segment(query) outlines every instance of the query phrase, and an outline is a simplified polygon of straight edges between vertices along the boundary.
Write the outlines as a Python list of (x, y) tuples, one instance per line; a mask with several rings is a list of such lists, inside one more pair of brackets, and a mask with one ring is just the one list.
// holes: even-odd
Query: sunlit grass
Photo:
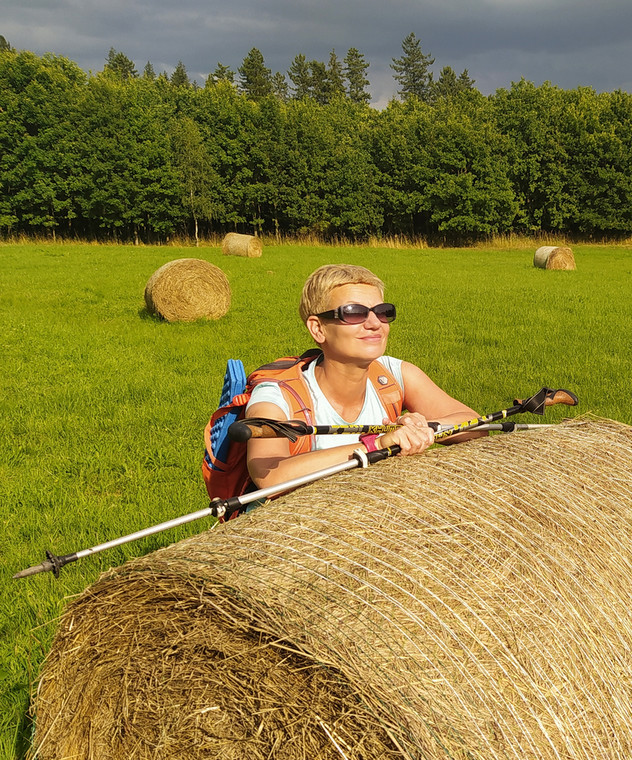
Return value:
[[(408, 248), (375, 242), (370, 246), (267, 245), (260, 260), (221, 256), (219, 246), (198, 248), (28, 244), (0, 246), (0, 346), (2, 351), (0, 437), (0, 495), (2, 574), (0, 597), (0, 758), (18, 756), (27, 744), (29, 727), (24, 718), (32, 684), (51, 641), (55, 620), (69, 597), (93, 582), (102, 570), (202, 529), (197, 523), (69, 566), (56, 581), (50, 574), (14, 582), (10, 576), (19, 569), (41, 561), (47, 548), (59, 554), (69, 553), (203, 507), (207, 503), (200, 473), (202, 430), (218, 399), (227, 358), (242, 358), (248, 371), (275, 357), (304, 350), (310, 344), (296, 308), (306, 275), (323, 263), (347, 262), (367, 265), (387, 282), (387, 297), (398, 305), (399, 316), (392, 329), (389, 352), (419, 364), (444, 388), (482, 412), (494, 411), (547, 385), (570, 388), (580, 396), (580, 407), (569, 414), (590, 412), (632, 423), (629, 396), (632, 344), (632, 248), (574, 246), (576, 272), (549, 272), (532, 267), (533, 250), (512, 245), (465, 249)], [(230, 312), (218, 322), (166, 325), (145, 314), (142, 289), (153, 272), (168, 260), (196, 255), (221, 267), (229, 278), (233, 298)], [(570, 410), (557, 408), (546, 419), (558, 420)]]

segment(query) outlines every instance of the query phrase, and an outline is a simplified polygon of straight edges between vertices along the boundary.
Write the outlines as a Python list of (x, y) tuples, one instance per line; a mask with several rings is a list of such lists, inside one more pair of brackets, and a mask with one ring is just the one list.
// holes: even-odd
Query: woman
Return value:
[[(395, 317), (395, 306), (383, 303), (384, 283), (365, 267), (346, 265), (326, 265), (318, 269), (308, 278), (303, 289), (299, 310), (308, 331), (322, 352), (321, 358), (309, 364), (303, 376), (309, 391), (314, 424), (378, 424), (395, 422), (402, 426), (395, 431), (377, 437), (340, 436), (318, 436), (312, 451), (291, 456), (288, 439), (270, 438), (251, 439), (248, 443), (248, 467), (251, 478), (261, 489), (346, 461), (360, 445), (369, 450), (395, 445), (401, 446), (401, 457), (421, 453), (434, 442), (433, 430), (427, 424), (428, 419), (450, 425), (477, 417), (476, 412), (448, 395), (415, 365), (384, 355), (391, 323)], [(281, 388), (272, 382), (255, 386), (245, 416), (286, 420), (290, 418), (290, 407)], [(379, 383), (388, 383), (394, 377), (405, 413), (387, 408), (380, 396)], [(482, 433), (466, 433), (454, 437), (460, 441)]]

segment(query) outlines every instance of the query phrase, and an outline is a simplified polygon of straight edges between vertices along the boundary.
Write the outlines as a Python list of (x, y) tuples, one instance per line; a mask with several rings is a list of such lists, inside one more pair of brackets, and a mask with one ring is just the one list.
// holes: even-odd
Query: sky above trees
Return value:
[(238, 0), (183, 0), (175, 4), (166, 0), (55, 0), (3, 0), (0, 32), (14, 48), (65, 55), (86, 70), (101, 71), (111, 46), (127, 54), (140, 72), (149, 60), (156, 72), (172, 73), (181, 60), (192, 78), (201, 84), (219, 63), (236, 71), (253, 46), (260, 50), (271, 72), (286, 72), (297, 55), (326, 62), (332, 49), (343, 59), (350, 47), (358, 50), (368, 63), (369, 89), (373, 105), (385, 105), (398, 91), (390, 63), (402, 54), (402, 41), (412, 31), (421, 41), (423, 52), (435, 60), (432, 68), (436, 75), (447, 65), (459, 73), (466, 68), (481, 92), (488, 94), (523, 77), (537, 84), (547, 80), (566, 89), (588, 85), (600, 91), (632, 90), (632, 4), (627, 0), (443, 0)]

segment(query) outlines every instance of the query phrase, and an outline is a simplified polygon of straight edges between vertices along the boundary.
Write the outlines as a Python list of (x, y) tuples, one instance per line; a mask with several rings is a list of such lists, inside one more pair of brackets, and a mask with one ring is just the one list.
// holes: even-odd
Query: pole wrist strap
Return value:
[(378, 434), (370, 434), (366, 433), (359, 436), (359, 440), (365, 447), (368, 452), (376, 451), (378, 448), (376, 444), (376, 441), (379, 436)]

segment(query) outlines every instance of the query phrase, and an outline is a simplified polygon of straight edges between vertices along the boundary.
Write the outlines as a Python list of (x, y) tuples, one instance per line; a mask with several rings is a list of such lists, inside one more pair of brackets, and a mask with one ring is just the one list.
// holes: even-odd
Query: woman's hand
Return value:
[[(396, 430), (380, 436), (376, 443), (377, 448), (384, 448), (395, 445), (400, 446), (401, 451), (400, 455), (405, 456), (421, 453), (434, 443), (434, 431), (428, 426), (426, 418), (421, 413), (407, 413), (397, 418), (395, 423), (402, 426)], [(392, 424), (391, 420), (384, 420), (384, 424)]]

